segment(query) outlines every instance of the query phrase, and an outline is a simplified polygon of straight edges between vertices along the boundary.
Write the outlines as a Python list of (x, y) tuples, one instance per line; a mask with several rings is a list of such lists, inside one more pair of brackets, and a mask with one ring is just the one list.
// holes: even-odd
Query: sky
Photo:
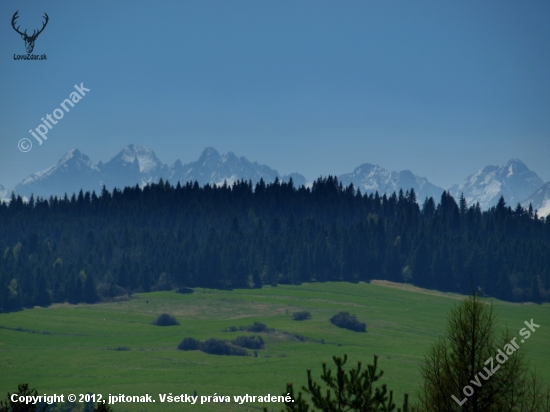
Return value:
[[(366, 161), (395, 171), (408, 169), (442, 187), (448, 187), (489, 164), (501, 165), (517, 157), (547, 182), (550, 176), (550, 1), (358, 1), (292, 0), (262, 1), (188, 1), (98, 0), (93, 2), (4, 0), (0, 4), (0, 184), (10, 188), (29, 175), (53, 165), (68, 151), (76, 147), (95, 163), (108, 161), (130, 143), (148, 146), (165, 163), (195, 161), (207, 145), (267, 165), (284, 174), (299, 172), (310, 178), (347, 173)], [(41, 145), (28, 131), (41, 125), (41, 118), (51, 113), (82, 83), (90, 91), (54, 125)], [(14, 55), (26, 54), (24, 41), (10, 24), (16, 10), (21, 31), (39, 29), (47, 12), (50, 21), (36, 40), (33, 54), (46, 54), (47, 61), (14, 60)], [(18, 150), (18, 141), (28, 137), (34, 146), (27, 153)]]

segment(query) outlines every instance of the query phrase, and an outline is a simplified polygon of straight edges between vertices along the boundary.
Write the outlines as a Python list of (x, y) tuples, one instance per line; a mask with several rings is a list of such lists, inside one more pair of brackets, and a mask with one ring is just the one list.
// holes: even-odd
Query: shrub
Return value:
[(263, 340), (261, 336), (249, 336), (251, 337), (244, 336), (240, 336), (231, 342), (234, 345), (250, 349), (263, 349), (265, 345)]
[(178, 349), (181, 350), (187, 351), (192, 350), (198, 350), (200, 346), (201, 342), (196, 339), (189, 337), (190, 338), (186, 338), (178, 345)]
[(119, 347), (112, 348), (108, 348), (108, 350), (121, 351), (129, 351), (130, 349), (129, 347), (123, 346), (117, 346)]
[(307, 338), (305, 336), (297, 334), (290, 334), (290, 336), (301, 342), (303, 342), (307, 341)]
[(237, 347), (233, 346), (226, 341), (220, 340), (213, 338), (211, 338), (201, 343), (199, 349), (206, 353), (218, 355), (248, 356), (248, 352), (244, 349)]
[(177, 293), (184, 294), (190, 294), (194, 293), (194, 290), (190, 288), (184, 287), (180, 287), (177, 291)]
[(260, 333), (262, 332), (267, 333), (273, 331), (273, 329), (268, 328), (267, 325), (259, 322), (254, 322), (253, 324), (246, 327), (246, 331), (251, 332)]
[(347, 312), (339, 312), (338, 314), (333, 316), (330, 320), (333, 324), (341, 328), (343, 328), (358, 332), (366, 332), (366, 324), (358, 321), (355, 314), (353, 315)]
[(311, 318), (311, 315), (309, 311), (301, 311), (293, 313), (293, 319), (299, 321), (301, 321), (306, 320)]
[(179, 325), (179, 323), (174, 316), (171, 315), (166, 313), (162, 313), (153, 323), (154, 325), (161, 326), (168, 326)]
[(193, 338), (185, 338), (178, 346), (179, 350), (189, 351), (192, 350), (200, 350), (209, 354), (233, 356), (248, 356), (248, 352), (244, 349), (237, 347), (226, 341), (213, 338), (211, 338), (203, 342), (201, 342)]
[(258, 333), (267, 333), (274, 332), (274, 328), (268, 328), (267, 325), (259, 322), (255, 322), (251, 325), (245, 326), (242, 325), (238, 327), (236, 326), (231, 326), (221, 330), (224, 332), (229, 332), (244, 331)]

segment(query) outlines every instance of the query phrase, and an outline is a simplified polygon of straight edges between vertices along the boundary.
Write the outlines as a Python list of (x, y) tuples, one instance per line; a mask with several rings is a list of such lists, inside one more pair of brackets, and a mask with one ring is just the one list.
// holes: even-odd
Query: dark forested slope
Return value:
[(363, 195), (352, 186), (344, 187), (335, 177), (319, 178), (311, 188), (295, 188), (292, 183), (256, 184), (241, 182), (221, 187), (193, 184), (172, 186), (165, 182), (140, 188), (136, 186), (110, 192), (104, 189), (99, 195), (81, 192), (69, 198), (32, 199), (26, 204), (18, 197), (0, 206), (0, 308), (5, 311), (57, 302), (92, 302), (124, 293), (185, 287), (238, 288), (259, 287), (263, 284), (296, 283), (311, 281), (363, 281), (383, 279), (447, 291), (470, 293), (472, 285), (485, 294), (507, 300), (547, 301), (550, 297), (550, 218), (540, 219), (536, 214), (519, 206), (513, 209), (502, 201), (485, 213), (477, 206), (467, 207), (463, 198), (457, 202), (445, 191), (437, 203), (430, 197), (419, 208), (414, 190), (389, 196)]

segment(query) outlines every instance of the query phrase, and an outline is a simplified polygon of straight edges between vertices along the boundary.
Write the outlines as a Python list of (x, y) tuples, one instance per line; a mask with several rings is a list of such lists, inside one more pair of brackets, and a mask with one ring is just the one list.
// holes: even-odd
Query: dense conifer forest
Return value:
[(13, 311), (24, 307), (47, 306), (54, 302), (91, 303), (138, 291), (185, 289), (193, 287), (220, 288), (254, 288), (267, 284), (336, 281), (356, 282), (377, 279), (411, 283), (421, 287), (468, 294), (474, 288), (482, 294), (510, 301), (548, 301), (550, 297), (550, 218), (539, 218), (532, 208), (510, 207), (501, 199), (497, 206), (482, 212), (478, 204), (467, 208), (464, 198), (456, 200), (445, 192), (436, 200), (429, 198), (418, 203), (414, 190), (391, 195), (363, 194), (352, 186), (345, 187), (331, 176), (316, 180), (311, 188), (295, 188), (292, 182), (257, 183), (240, 181), (231, 185), (200, 187), (196, 182), (173, 186), (163, 181), (143, 187), (136, 186), (110, 192), (104, 188), (100, 194), (82, 192), (61, 198), (23, 200), (13, 196), (9, 204), (0, 204), (0, 311)]

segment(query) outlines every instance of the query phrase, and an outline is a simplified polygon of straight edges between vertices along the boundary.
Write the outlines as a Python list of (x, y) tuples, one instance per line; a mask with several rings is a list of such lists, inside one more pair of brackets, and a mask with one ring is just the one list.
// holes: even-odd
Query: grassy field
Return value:
[[(115, 411), (165, 411), (182, 410), (259, 411), (264, 404), (250, 403), (245, 405), (212, 403), (199, 405), (160, 403), (158, 394), (231, 395), (281, 395), (288, 381), (299, 387), (306, 383), (306, 369), (310, 367), (317, 378), (321, 372), (321, 361), (332, 363), (330, 356), (348, 354), (350, 364), (371, 362), (374, 354), (379, 355), (379, 367), (384, 370), (384, 383), (395, 390), (399, 404), (405, 391), (414, 394), (420, 382), (419, 364), (433, 340), (443, 334), (449, 309), (461, 296), (428, 291), (406, 286), (376, 281), (370, 284), (324, 283), (271, 287), (261, 289), (226, 291), (197, 289), (194, 294), (182, 295), (171, 292), (160, 292), (136, 295), (132, 300), (92, 305), (59, 305), (0, 315), (0, 399), (4, 399), (8, 390), (13, 392), (18, 383), (27, 382), (40, 393), (75, 394), (90, 392), (98, 394), (153, 395), (154, 404), (121, 404), (113, 406)], [(542, 326), (521, 347), (546, 381), (550, 383), (550, 305), (515, 304), (495, 301), (501, 327), (507, 325), (514, 335), (532, 318)], [(255, 321), (263, 322), (276, 333), (263, 335), (267, 347), (255, 357), (217, 356), (196, 351), (188, 352), (176, 350), (177, 345), (184, 337), (232, 339), (246, 333), (221, 331), (230, 326), (248, 325)], [(337, 328), (328, 319), (339, 311), (348, 311), (367, 324), (367, 333), (358, 333)], [(180, 326), (160, 327), (150, 324), (164, 311), (177, 317)], [(305, 321), (292, 321), (292, 312), (310, 310), (313, 319)], [(303, 342), (292, 338), (291, 334), (301, 334), (309, 339)], [(281, 404), (265, 404), (278, 411)], [(113, 349), (127, 346), (125, 351)]]

